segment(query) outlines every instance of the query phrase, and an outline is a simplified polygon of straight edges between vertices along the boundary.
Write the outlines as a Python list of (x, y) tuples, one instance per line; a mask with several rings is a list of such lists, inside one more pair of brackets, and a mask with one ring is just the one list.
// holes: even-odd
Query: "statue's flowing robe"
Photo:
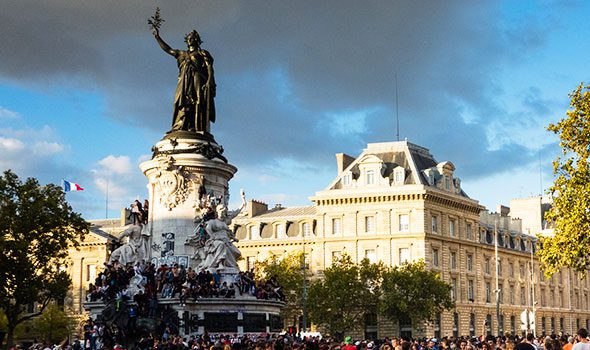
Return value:
[[(205, 50), (199, 50), (191, 52), (180, 50), (174, 50), (174, 56), (176, 57), (179, 70), (178, 81), (174, 99), (172, 130), (183, 130), (209, 132), (210, 126), (210, 122), (215, 122), (215, 107), (214, 103), (215, 91), (215, 83), (212, 66), (213, 60), (210, 54)], [(206, 86), (207, 81), (209, 81), (210, 86)]]

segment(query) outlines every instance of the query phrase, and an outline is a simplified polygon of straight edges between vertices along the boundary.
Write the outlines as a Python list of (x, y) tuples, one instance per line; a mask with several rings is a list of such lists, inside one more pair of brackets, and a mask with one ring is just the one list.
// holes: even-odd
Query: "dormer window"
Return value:
[(250, 233), (250, 239), (255, 240), (255, 239), (259, 239), (261, 238), (260, 235), (259, 226), (255, 225), (251, 225), (249, 229)]
[(394, 170), (394, 183), (397, 185), (403, 185), (405, 181), (405, 169), (402, 167), (396, 167)]
[(352, 181), (351, 180), (351, 175), (349, 172), (342, 177), (342, 185), (345, 186), (350, 186)]
[(368, 170), (366, 173), (366, 184), (369, 185), (374, 185), (375, 183), (375, 171), (373, 170)]
[(285, 224), (280, 223), (282, 224), (276, 224), (276, 238), (284, 238), (286, 237), (285, 230)]
[(447, 176), (444, 177), (445, 188), (446, 190), (450, 190), (451, 188), (450, 182), (451, 184), (451, 182), (449, 177)]
[(360, 159), (358, 167), (359, 171), (359, 176), (356, 182), (365, 186), (371, 186), (382, 185), (386, 184), (389, 185), (389, 178), (387, 178), (387, 182), (384, 182), (383, 173), (385, 166), (382, 160), (378, 157), (374, 155), (368, 155)]
[(310, 223), (306, 222), (302, 225), (303, 236), (306, 237), (312, 236), (311, 235), (311, 227)]

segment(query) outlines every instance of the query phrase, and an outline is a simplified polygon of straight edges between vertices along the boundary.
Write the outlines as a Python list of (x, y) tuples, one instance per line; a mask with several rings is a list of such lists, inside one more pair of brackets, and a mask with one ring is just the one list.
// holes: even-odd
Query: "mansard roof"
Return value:
[(255, 216), (258, 219), (285, 218), (302, 216), (307, 217), (312, 216), (316, 214), (316, 206), (295, 206), (293, 207), (284, 208), (282, 207), (278, 208), (274, 208), (268, 211)]
[[(443, 172), (448, 172), (452, 173), (455, 169), (454, 164), (448, 161), (438, 163), (428, 149), (414, 144), (407, 141), (398, 141), (396, 142), (390, 142), (372, 143), (368, 144), (361, 154), (344, 169), (325, 190), (332, 190), (344, 188), (342, 181), (345, 176), (351, 176), (353, 180), (358, 180), (361, 175), (363, 165), (369, 163), (374, 164), (378, 161), (380, 164), (380, 174), (383, 178), (387, 178), (392, 181), (394, 169), (400, 167), (405, 170), (405, 177), (403, 185), (418, 185), (441, 188), (437, 184), (444, 176)], [(458, 179), (454, 180), (450, 179), (457, 188), (458, 195), (469, 198), (465, 192), (460, 187), (460, 183)], [(433, 178), (429, 179), (427, 173), (431, 173)]]

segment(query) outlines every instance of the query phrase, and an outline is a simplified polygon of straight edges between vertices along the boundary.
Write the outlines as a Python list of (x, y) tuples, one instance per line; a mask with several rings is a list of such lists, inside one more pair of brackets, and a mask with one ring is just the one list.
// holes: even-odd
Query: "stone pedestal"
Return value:
[[(170, 307), (176, 315), (178, 322), (173, 322), (178, 329), (180, 335), (185, 336), (202, 334), (206, 331), (210, 334), (239, 334), (237, 335), (266, 333), (275, 334), (280, 333), (283, 329), (283, 322), (279, 311), (286, 305), (282, 302), (271, 300), (262, 300), (249, 296), (239, 296), (235, 298), (206, 298), (194, 300), (189, 298), (184, 305), (179, 304), (179, 298), (165, 299), (160, 299), (159, 304), (160, 311)], [(94, 321), (101, 315), (105, 307), (104, 302), (88, 302), (83, 305)], [(135, 305), (129, 301), (128, 305)]]
[(223, 154), (223, 148), (217, 144), (212, 135), (181, 131), (168, 134), (152, 148), (153, 158), (140, 164), (140, 168), (148, 180), (148, 189), (150, 201), (147, 230), (151, 236), (150, 244), (151, 250), (150, 260), (158, 265), (165, 263), (177, 263), (193, 267), (191, 260), (195, 248), (185, 244), (188, 236), (193, 234), (196, 225), (194, 221), (199, 195), (205, 192), (221, 198), (221, 202), (227, 205), (229, 197), (228, 183), (238, 169), (227, 162)]

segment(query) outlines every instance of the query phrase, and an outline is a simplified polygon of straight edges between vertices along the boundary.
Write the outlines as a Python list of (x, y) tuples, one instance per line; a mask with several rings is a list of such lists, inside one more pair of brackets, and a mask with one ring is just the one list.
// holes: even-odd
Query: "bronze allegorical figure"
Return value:
[(155, 38), (161, 48), (167, 53), (176, 58), (179, 70), (178, 81), (174, 99), (172, 127), (171, 132), (180, 130), (206, 133), (210, 133), (210, 122), (215, 122), (215, 108), (214, 99), (216, 92), (213, 65), (213, 59), (209, 52), (200, 47), (202, 41), (196, 29), (186, 35), (185, 40), (188, 50), (173, 49), (160, 37), (159, 32), (160, 23), (164, 21), (160, 16), (158, 8), (155, 15), (148, 20)]

